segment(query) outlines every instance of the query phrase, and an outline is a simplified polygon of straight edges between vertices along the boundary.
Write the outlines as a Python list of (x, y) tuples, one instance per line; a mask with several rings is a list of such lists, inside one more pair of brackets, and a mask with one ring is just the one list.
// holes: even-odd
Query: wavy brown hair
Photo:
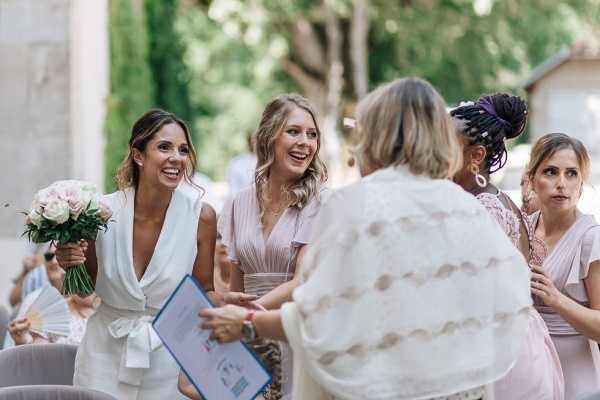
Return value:
[(257, 167), (255, 173), (255, 180), (258, 201), (262, 211), (264, 196), (264, 188), (269, 176), (271, 166), (274, 162), (274, 143), (276, 139), (283, 131), (290, 113), (297, 107), (305, 111), (312, 117), (318, 136), (318, 145), (312, 160), (303, 176), (284, 189), (290, 205), (302, 208), (312, 196), (318, 195), (321, 184), (327, 180), (327, 170), (324, 162), (320, 159), (319, 154), (321, 143), (321, 132), (318, 125), (316, 115), (308, 100), (296, 93), (278, 95), (268, 103), (263, 112), (256, 134)]
[(143, 153), (147, 145), (154, 137), (157, 132), (164, 126), (170, 124), (178, 124), (184, 132), (189, 150), (188, 157), (188, 162), (184, 172), (184, 178), (191, 186), (198, 187), (191, 181), (191, 176), (196, 169), (197, 165), (196, 152), (192, 143), (190, 130), (185, 122), (172, 113), (159, 109), (151, 109), (139, 118), (132, 127), (128, 154), (119, 167), (116, 178), (118, 186), (121, 190), (131, 187), (137, 190), (140, 175), (139, 166), (134, 162), (133, 155), (134, 148)]

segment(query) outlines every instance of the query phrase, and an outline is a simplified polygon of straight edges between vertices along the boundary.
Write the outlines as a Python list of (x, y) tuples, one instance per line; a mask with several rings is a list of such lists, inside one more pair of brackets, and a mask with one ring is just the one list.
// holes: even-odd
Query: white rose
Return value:
[(55, 186), (51, 186), (41, 190), (35, 195), (34, 200), (34, 204), (44, 207), (50, 202), (54, 200), (59, 200), (61, 196), (59, 192)]
[(61, 224), (65, 222), (69, 219), (70, 212), (68, 202), (56, 199), (50, 201), (44, 208), (43, 217), (58, 224)]
[(42, 212), (41, 208), (33, 208), (30, 212), (27, 217), (27, 223), (30, 223), (38, 227), (38, 228), (42, 226), (41, 225), (43, 220)]

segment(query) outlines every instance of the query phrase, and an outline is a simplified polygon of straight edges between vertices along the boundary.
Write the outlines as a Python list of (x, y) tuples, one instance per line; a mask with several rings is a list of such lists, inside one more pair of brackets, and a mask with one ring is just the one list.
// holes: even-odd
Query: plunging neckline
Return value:
[(129, 249), (130, 247), (130, 262), (131, 266), (130, 271), (132, 272), (134, 279), (140, 287), (142, 283), (150, 270), (156, 257), (157, 250), (160, 246), (163, 235), (169, 220), (169, 215), (175, 194), (175, 190), (171, 196), (159, 234), (155, 244), (150, 258), (141, 276), (138, 278), (135, 268), (133, 253), (133, 242), (135, 219), (135, 198), (136, 194), (134, 190), (130, 220), (131, 225), (129, 230), (130, 238)]
[(270, 239), (273, 235), (273, 233), (277, 228), (280, 222), (284, 217), (287, 214), (289, 207), (285, 208), (281, 214), (276, 220), (268, 234), (269, 235), (265, 235), (265, 230), (264, 232), (263, 227), (260, 210), (257, 203), (258, 214), (257, 212), (258, 220), (258, 224), (260, 232), (261, 237), (265, 248)]

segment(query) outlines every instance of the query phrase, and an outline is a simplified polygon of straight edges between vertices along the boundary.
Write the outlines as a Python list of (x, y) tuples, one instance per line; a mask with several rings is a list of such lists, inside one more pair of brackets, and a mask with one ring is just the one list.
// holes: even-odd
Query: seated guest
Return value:
[[(85, 331), (87, 320), (94, 312), (99, 299), (94, 295), (84, 298), (77, 295), (70, 295), (66, 297), (67, 304), (71, 313), (71, 334), (67, 337), (50, 334), (37, 334), (30, 331), (30, 321), (25, 317), (14, 320), (9, 324), (8, 330), (11, 337), (16, 345), (35, 343), (58, 343), (79, 344)], [(65, 272), (57, 262), (53, 252), (55, 248), (51, 248), (46, 254), (46, 265), (47, 281), (58, 290), (61, 290)], [(29, 296), (38, 296), (41, 288), (39, 288), (27, 295)], [(35, 272), (35, 269), (29, 273)]]
[(292, 398), (296, 400), (351, 399), (485, 399), (493, 383), (506, 374), (516, 360), (531, 306), (528, 268), (522, 256), (482, 205), (476, 199), (449, 180), (461, 166), (460, 146), (444, 101), (430, 84), (420, 79), (409, 78), (392, 82), (376, 90), (359, 103), (357, 125), (357, 159), (363, 179), (334, 193), (324, 205), (315, 226), (316, 235), (300, 266), (301, 285), (293, 292), (293, 302), (285, 303), (280, 310), (255, 311), (231, 305), (222, 308), (202, 310), (203, 327), (212, 330), (211, 337), (221, 342), (264, 337), (288, 341), (294, 350), (294, 376)]
[(232, 266), (227, 253), (227, 249), (225, 245), (222, 241), (220, 235), (217, 235), (217, 239), (215, 247), (214, 277), (214, 283), (215, 291), (223, 294), (230, 291), (230, 275)]
[(31, 271), (39, 267), (43, 267), (43, 259), (41, 254), (33, 254), (27, 255), (23, 258), (22, 265), (22, 269), (19, 275), (15, 278), (13, 280), (14, 285), (10, 292), (9, 297), (9, 302), (12, 307), (17, 307), (22, 300), (26, 296), (22, 294), (23, 286), (23, 282), (27, 274)]

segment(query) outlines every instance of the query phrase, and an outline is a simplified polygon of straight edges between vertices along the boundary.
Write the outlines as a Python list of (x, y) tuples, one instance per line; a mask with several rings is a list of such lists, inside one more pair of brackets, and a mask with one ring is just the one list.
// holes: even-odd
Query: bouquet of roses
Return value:
[[(100, 202), (100, 195), (93, 184), (75, 180), (57, 181), (36, 194), (26, 220), (26, 228), (24, 233), (32, 242), (41, 243), (52, 241), (62, 244), (84, 240), (95, 240), (99, 229), (106, 230), (108, 222), (112, 214), (111, 210), (104, 204)], [(94, 285), (83, 264), (68, 268), (66, 274), (62, 290), (63, 294), (78, 294), (86, 296), (94, 292)]]

